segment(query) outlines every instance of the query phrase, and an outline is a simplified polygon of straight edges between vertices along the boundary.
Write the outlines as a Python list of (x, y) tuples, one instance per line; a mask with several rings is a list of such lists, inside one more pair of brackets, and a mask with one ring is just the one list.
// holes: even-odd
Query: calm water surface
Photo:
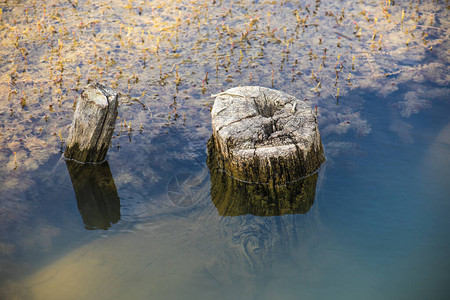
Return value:
[[(109, 195), (103, 204), (77, 204), (74, 189), (65, 163), (56, 156), (33, 174), (35, 184), (26, 192), (5, 197), (24, 197), (33, 207), (8, 234), (25, 245), (24, 249), (8, 258), (8, 272), (5, 278), (12, 294), (33, 295), (40, 299), (56, 299), (62, 296), (68, 299), (110, 299), (130, 296), (135, 299), (306, 299), (422, 299), (430, 296), (434, 299), (445, 299), (449, 294), (447, 283), (450, 266), (448, 258), (449, 243), (449, 149), (448, 98), (434, 103), (432, 107), (410, 118), (411, 128), (407, 141), (392, 130), (392, 102), (396, 101), (395, 95), (381, 99), (367, 94), (362, 112), (372, 126), (372, 133), (364, 137), (332, 136), (322, 138), (328, 160), (320, 171), (313, 205), (307, 213), (271, 217), (239, 216), (220, 216), (210, 197), (211, 182), (209, 170), (206, 166), (206, 141), (190, 141), (186, 129), (169, 129), (166, 134), (153, 138), (154, 149), (139, 149), (139, 141), (124, 150), (113, 148), (109, 154), (109, 166), (113, 180), (117, 181), (120, 210)], [(145, 162), (162, 178), (159, 186), (147, 190), (144, 177), (138, 188), (126, 180), (114, 177), (118, 168), (128, 167)], [(164, 156), (167, 145), (174, 149), (190, 142), (203, 160), (194, 162), (166, 155), (163, 165), (151, 158)], [(134, 151), (149, 151), (146, 162), (133, 161)], [(100, 208), (92, 218), (82, 205)], [(121, 219), (107, 230), (97, 228), (115, 221), (119, 212)]]
[[(168, 8), (152, 3), (133, 4), (123, 13), (126, 4), (104, 3), (99, 11), (89, 0), (80, 4), (30, 5), (18, 6), (2, 0), (3, 22), (19, 26), (0, 26), (5, 42), (5, 62), (0, 65), (6, 76), (0, 78), (1, 161), (0, 192), (0, 299), (244, 299), (450, 299), (449, 277), (450, 225), (450, 95), (448, 87), (448, 7), (425, 1), (421, 7), (381, 1), (386, 7), (373, 2), (348, 3), (322, 0), (308, 6), (284, 0), (277, 8), (264, 2), (235, 1), (231, 7), (224, 0), (208, 6), (206, 1), (183, 1), (183, 15), (178, 14), (178, 1), (168, 1)], [(318, 121), (327, 160), (310, 183), (316, 196), (296, 211), (284, 210), (284, 215), (270, 216), (268, 206), (249, 207), (244, 199), (225, 193), (225, 178), (208, 165), (207, 142), (210, 137), (209, 94), (241, 84), (274, 87), (318, 106)], [(79, 167), (63, 160), (56, 151), (69, 123), (77, 90), (90, 80), (102, 78), (146, 104), (147, 110), (135, 101), (122, 104), (114, 138), (105, 165)], [(27, 7), (37, 35), (35, 52), (23, 32), (30, 21), (22, 16)], [(16, 40), (27, 47), (29, 55), (17, 52)], [(73, 18), (61, 24), (61, 11)], [(91, 20), (86, 26), (81, 22), (88, 13)], [(68, 27), (56, 32), (49, 25)], [(378, 22), (366, 11), (370, 9), (378, 16)], [(88, 63), (78, 62), (81, 52)], [(42, 83), (27, 78), (46, 78)], [(51, 102), (58, 96), (63, 105)], [(20, 95), (27, 97), (27, 103), (20, 102)], [(56, 70), (62, 79), (54, 81)], [(359, 25), (365, 30), (358, 37)], [(416, 36), (404, 32), (413, 29)], [(46, 19), (40, 17), (47, 8)]]

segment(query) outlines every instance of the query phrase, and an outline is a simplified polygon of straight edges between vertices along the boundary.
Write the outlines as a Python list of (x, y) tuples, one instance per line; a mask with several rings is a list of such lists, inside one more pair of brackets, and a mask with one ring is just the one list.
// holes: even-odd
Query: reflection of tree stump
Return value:
[(269, 183), (275, 185), (282, 184), (299, 179), (316, 171), (325, 159), (316, 118), (312, 110), (306, 103), (284, 93), (263, 87), (238, 87), (226, 91), (217, 95), (212, 111), (212, 122), (214, 142), (218, 162), (224, 170), (232, 176), (240, 180), (257, 183)]
[(110, 88), (99, 84), (89, 84), (82, 93), (79, 101), (77, 104), (73, 122), (70, 131), (65, 152), (65, 157), (71, 159), (81, 162), (100, 162), (104, 160), (106, 156), (114, 129), (118, 111), (118, 94)]
[(107, 161), (100, 164), (82, 164), (68, 160), (66, 163), (76, 196), (78, 208), (87, 229), (108, 229), (113, 224), (117, 223), (120, 219), (120, 201), (114, 181)]
[(283, 185), (277, 186), (266, 184), (247, 183), (236, 179), (223, 172), (217, 165), (214, 150), (214, 143), (212, 139), (208, 143), (208, 159), (207, 163), (210, 170), (211, 188), (211, 198), (220, 215), (225, 216), (237, 216), (247, 214), (251, 214), (257, 216), (275, 216), (287, 214), (303, 214), (308, 212), (313, 203), (315, 195), (315, 190), (318, 177), (317, 173), (302, 179)]

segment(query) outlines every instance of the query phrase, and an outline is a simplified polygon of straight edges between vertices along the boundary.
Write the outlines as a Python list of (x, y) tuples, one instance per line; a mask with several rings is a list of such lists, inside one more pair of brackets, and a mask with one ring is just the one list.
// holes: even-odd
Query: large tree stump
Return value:
[(115, 91), (108, 87), (100, 84), (89, 84), (81, 94), (80, 99), (77, 104), (72, 124), (67, 142), (67, 146), (64, 154), (66, 158), (81, 162), (101, 162), (105, 159), (115, 127), (115, 123), (118, 113), (118, 95)]
[(213, 140), (218, 163), (223, 170), (235, 178), (246, 182), (282, 185), (314, 173), (325, 160), (316, 117), (309, 105), (285, 93), (266, 88), (246, 86), (230, 89), (217, 95), (212, 111)]

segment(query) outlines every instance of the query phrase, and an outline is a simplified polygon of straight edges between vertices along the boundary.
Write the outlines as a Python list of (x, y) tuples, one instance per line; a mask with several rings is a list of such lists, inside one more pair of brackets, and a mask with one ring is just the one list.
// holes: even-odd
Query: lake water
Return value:
[[(10, 238), (19, 240), (27, 246), (8, 259), (6, 275), (13, 295), (33, 294), (36, 299), (126, 299), (275, 299), (358, 299), (421, 299), (426, 298), (445, 299), (450, 295), (447, 281), (450, 268), (448, 253), (450, 249), (449, 230), (449, 126), (448, 122), (449, 98), (443, 99), (410, 120), (407, 141), (392, 130), (391, 103), (397, 100), (396, 95), (383, 99), (367, 94), (362, 112), (372, 126), (370, 134), (364, 137), (323, 137), (327, 161), (319, 173), (314, 203), (308, 213), (268, 217), (242, 216), (220, 216), (210, 197), (211, 182), (206, 162), (206, 139), (199, 160), (194, 163), (167, 156), (164, 166), (159, 170), (160, 186), (148, 190), (143, 177), (142, 187), (136, 188), (129, 182), (116, 190), (120, 200), (120, 220), (108, 230), (86, 230), (77, 202), (66, 165), (56, 156), (32, 175), (37, 183), (24, 193), (5, 196), (24, 198), (32, 203), (32, 210), (9, 231)], [(155, 148), (148, 151), (148, 165), (156, 164), (153, 160), (167, 144), (175, 148), (190, 142), (183, 131), (169, 130), (167, 134), (152, 139)], [(109, 155), (109, 165), (113, 179), (123, 164), (135, 165), (141, 163), (130, 158), (136, 150), (124, 151), (112, 148)], [(181, 202), (170, 191), (193, 197)], [(173, 174), (179, 174), (179, 185), (174, 185)], [(182, 191), (183, 180), (192, 188)]]
[[(293, 64), (296, 46), (300, 63), (311, 64), (323, 83), (320, 92), (308, 66), (301, 69), (300, 80), (294, 80), (286, 62), (285, 70), (274, 74), (272, 61), (279, 58), (284, 42), (265, 40), (266, 53), (259, 65), (240, 70), (241, 61), (237, 49), (232, 65), (221, 64), (213, 80), (215, 59), (194, 67), (199, 52), (181, 53), (183, 57), (162, 57), (154, 62), (193, 59), (180, 68), (181, 85), (156, 83), (161, 72), (157, 67), (145, 71), (140, 83), (130, 89), (130, 79), (119, 84), (119, 88), (140, 99), (151, 111), (142, 109), (141, 105), (122, 105), (114, 137), (105, 165), (79, 167), (61, 158), (56, 132), (45, 139), (53, 149), (34, 167), (21, 170), (22, 157), (18, 134), (10, 139), (9, 129), (22, 131), (23, 122), (15, 123), (8, 105), (18, 114), (18, 101), (3, 100), (0, 115), (4, 142), (0, 152), (4, 174), (0, 176), (0, 291), (1, 299), (279, 299), (449, 299), (450, 247), (450, 100), (448, 72), (448, 43), (447, 8), (436, 9), (440, 18), (434, 25), (442, 28), (444, 43), (430, 50), (411, 47), (402, 41), (402, 56), (394, 42), (390, 54), (372, 54), (374, 59), (362, 62), (352, 87), (348, 89), (347, 76), (337, 76), (341, 50), (347, 60), (344, 69), (350, 72), (354, 46), (339, 45), (333, 57), (319, 68), (306, 52), (322, 50), (322, 40), (306, 46), (294, 38), (289, 63)], [(209, 116), (210, 94), (239, 83), (267, 86), (285, 91), (318, 107), (318, 121), (327, 160), (310, 183), (316, 192), (312, 200), (297, 210), (274, 214), (267, 206), (251, 207), (220, 184), (227, 181), (208, 164), (207, 143), (212, 133)], [(208, 27), (224, 21), (247, 16), (246, 1), (236, 1), (234, 16), (222, 6), (208, 8), (211, 13), (227, 14), (204, 22)], [(56, 113), (61, 127), (71, 123), (62, 116), (72, 113), (72, 102)], [(278, 9), (280, 18), (299, 4), (286, 0)], [(211, 73), (207, 93), (200, 89), (205, 69)], [(331, 10), (340, 12), (331, 1), (323, 1), (319, 14)], [(260, 11), (261, 22), (266, 13), (257, 0), (251, 3)], [(303, 32), (324, 37), (312, 25)], [(216, 46), (216, 40), (205, 45), (205, 54)], [(2, 2), (4, 21), (8, 18), (8, 6)], [(385, 69), (392, 62), (392, 74), (384, 78)], [(42, 96), (46, 110), (52, 95)], [(423, 17), (433, 10), (424, 4)], [(159, 95), (141, 94), (154, 88)], [(401, 9), (395, 8), (399, 27)], [(239, 63), (239, 72), (228, 71)], [(19, 161), (14, 168), (13, 150)], [(144, 13), (153, 11), (142, 3)], [(180, 44), (189, 38), (180, 34)], [(278, 24), (272, 13), (271, 25)], [(353, 11), (348, 7), (346, 17)]]

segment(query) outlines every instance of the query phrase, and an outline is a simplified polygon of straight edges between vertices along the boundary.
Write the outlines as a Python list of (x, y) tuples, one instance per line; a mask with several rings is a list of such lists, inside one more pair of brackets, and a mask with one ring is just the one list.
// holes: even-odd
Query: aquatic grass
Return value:
[[(335, 98), (339, 87), (341, 104), (346, 90), (361, 87), (376, 87), (382, 82), (409, 71), (409, 66), (401, 66), (396, 62), (407, 57), (420, 57), (448, 38), (448, 30), (436, 21), (446, 16), (441, 4), (433, 3), (422, 6), (380, 1), (372, 4), (358, 3), (349, 7), (343, 2), (328, 1), (297, 3), (285, 1), (253, 3), (249, 0), (209, 3), (203, 0), (160, 1), (144, 2), (123, 0), (112, 3), (104, 1), (89, 2), (83, 1), (61, 2), (50, 0), (42, 3), (10, 1), (0, 4), (0, 22), (1, 52), (5, 59), (1, 62), (0, 97), (10, 100), (0, 104), (0, 115), (8, 118), (8, 126), (19, 128), (19, 123), (36, 115), (41, 122), (28, 122), (23, 134), (32, 136), (42, 128), (38, 138), (48, 143), (48, 147), (59, 151), (58, 139), (51, 134), (69, 125), (79, 90), (88, 82), (104, 82), (126, 94), (129, 99), (140, 99), (126, 103), (121, 112), (132, 128), (149, 127), (145, 134), (157, 134), (162, 126), (196, 126), (200, 119), (204, 125), (210, 122), (202, 98), (208, 91), (219, 91), (240, 83), (276, 87), (293, 94), (301, 93), (319, 106), (326, 105), (327, 98)], [(177, 95), (177, 114), (183, 116), (183, 120), (172, 115), (168, 123), (166, 117), (172, 110), (172, 95)], [(12, 133), (5, 133), (1, 142), (3, 147), (14, 138)], [(36, 158), (43, 154), (41, 150), (32, 150), (29, 155)], [(133, 142), (147, 143), (134, 137)], [(143, 108), (152, 108), (143, 115)], [(23, 98), (27, 105), (21, 105)], [(340, 63), (335, 65), (338, 56)]]

